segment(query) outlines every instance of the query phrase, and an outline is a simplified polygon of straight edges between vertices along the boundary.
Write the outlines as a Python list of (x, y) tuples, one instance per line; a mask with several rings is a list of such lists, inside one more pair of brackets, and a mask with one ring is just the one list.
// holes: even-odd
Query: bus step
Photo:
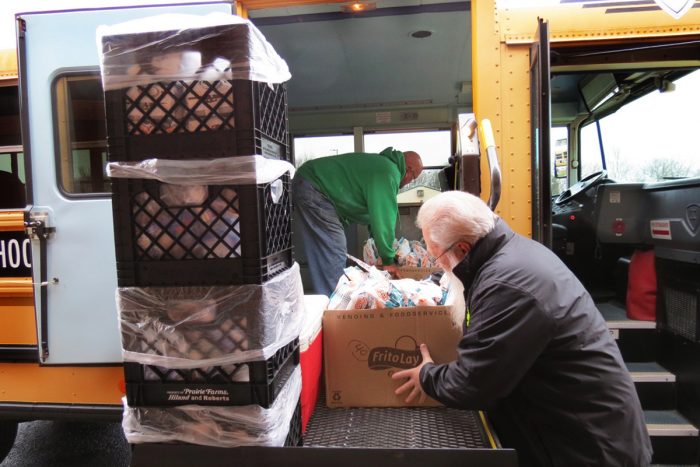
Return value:
[(644, 415), (654, 451), (654, 455), (652, 459), (653, 463), (680, 464), (690, 464), (697, 465), (700, 458), (700, 452), (698, 444), (698, 429), (676, 410), (645, 410)]
[(607, 324), (610, 329), (656, 329), (656, 322), (654, 321), (633, 320), (628, 318), (626, 312), (624, 305), (619, 302), (613, 300), (613, 301), (602, 302), (596, 303), (596, 306), (604, 318)]
[(604, 302), (597, 302), (596, 306), (605, 320), (611, 334), (615, 340), (625, 361), (640, 362), (657, 361), (658, 353), (656, 322), (628, 319), (624, 305), (618, 301), (613, 300)]
[(676, 375), (670, 372), (656, 362), (628, 362), (626, 364), (633, 381), (642, 406), (646, 410), (671, 410), (676, 408)]

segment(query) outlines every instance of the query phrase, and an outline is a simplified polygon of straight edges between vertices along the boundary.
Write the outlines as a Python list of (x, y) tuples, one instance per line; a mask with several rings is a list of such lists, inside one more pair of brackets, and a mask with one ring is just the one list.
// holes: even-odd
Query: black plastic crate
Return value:
[[(261, 284), (292, 266), (290, 177), (286, 174), (279, 179), (266, 184), (250, 185), (205, 185), (194, 188), (141, 179), (114, 179), (112, 183), (113, 195), (112, 199), (118, 279), (119, 287), (212, 285)], [(195, 202), (172, 201), (181, 196), (182, 190), (194, 190), (199, 197)]]
[[(213, 406), (233, 406), (257, 404), (265, 408), (269, 408), (299, 363), (299, 341), (295, 339), (266, 360), (191, 369), (174, 369), (132, 362), (124, 362), (124, 368), (128, 406), (139, 407), (153, 406), (157, 407), (187, 405), (191, 404)], [(249, 374), (249, 382), (236, 381), (241, 371), (245, 371), (246, 366)]]
[(270, 84), (248, 80), (194, 81), (158, 82), (105, 92), (108, 140), (108, 157), (111, 162), (139, 161), (149, 158), (176, 159), (208, 159), (240, 155), (245, 156), (256, 154), (292, 162), (288, 138), (287, 107), (287, 93), (285, 84)]
[[(291, 161), (288, 134), (286, 85), (244, 80), (226, 80), (206, 72), (217, 62), (229, 63), (222, 70), (219, 64), (215, 68), (230, 77), (232, 69), (240, 72), (251, 65), (250, 47), (257, 42), (254, 32), (248, 24), (220, 24), (206, 27), (110, 35), (102, 38), (102, 54), (109, 153), (109, 161), (138, 161), (148, 158), (183, 159), (201, 159), (256, 154)], [(193, 53), (200, 57), (201, 67), (190, 72), (163, 71), (157, 64), (166, 57), (182, 57)]]

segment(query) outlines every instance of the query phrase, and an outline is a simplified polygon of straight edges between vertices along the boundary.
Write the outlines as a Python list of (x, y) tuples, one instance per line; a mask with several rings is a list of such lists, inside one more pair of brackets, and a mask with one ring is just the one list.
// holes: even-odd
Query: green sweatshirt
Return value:
[(378, 154), (364, 153), (351, 153), (315, 159), (306, 162), (298, 169), (297, 174), (310, 182), (334, 204), (338, 215), (343, 224), (355, 223), (369, 225), (382, 261), (385, 265), (394, 263), (395, 252), (392, 247), (395, 236), (396, 221), (398, 213), (397, 196), (400, 182), (406, 171), (405, 160), (402, 152), (389, 147)]

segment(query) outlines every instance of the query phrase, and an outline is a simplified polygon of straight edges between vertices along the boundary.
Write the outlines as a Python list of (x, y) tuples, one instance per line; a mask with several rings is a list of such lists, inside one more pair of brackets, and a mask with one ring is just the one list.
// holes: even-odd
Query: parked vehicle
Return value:
[[(251, 19), (289, 65), (293, 77), (288, 84), (290, 141), (297, 165), (308, 158), (353, 151), (377, 151), (389, 146), (420, 151), (430, 169), (401, 195), (399, 236), (418, 237), (413, 219), (427, 190), (462, 189), (492, 200), (492, 206), (515, 230), (552, 248), (590, 290), (619, 344), (645, 409), (657, 463), (698, 463), (700, 406), (697, 285), (700, 281), (699, 201), (700, 167), (692, 125), (698, 121), (700, 9), (691, 1), (678, 9), (665, 2), (527, 2), (523, 1), (363, 2), (366, 10), (352, 14), (336, 1), (243, 1), (18, 15), (18, 70), (0, 83), (0, 169), (25, 184), (26, 200), (18, 200), (0, 210), (0, 420), (0, 459), (12, 447), (18, 421), (53, 418), (119, 420), (124, 386), (114, 292), (117, 287), (109, 180), (103, 171), (107, 158), (104, 103), (95, 44), (95, 28), (165, 11), (182, 13), (233, 12)], [(652, 319), (639, 319), (627, 306), (637, 269), (632, 256), (640, 250), (653, 251), (657, 268), (641, 273), (658, 281)], [(367, 448), (328, 452), (323, 448), (255, 453), (276, 460), (295, 455), (319, 466), (329, 454), (339, 464), (397, 457)], [(457, 465), (471, 455), (497, 466), (513, 461), (512, 452), (492, 449), (491, 455), (465, 450), (412, 453), (416, 463)], [(492, 121), (498, 158), (474, 137), (475, 122)], [(355, 225), (347, 230), (350, 253), (359, 257), (368, 231)], [(153, 456), (201, 456), (180, 446)], [(647, 112), (678, 95), (668, 111)], [(305, 275), (304, 251), (294, 251)]]

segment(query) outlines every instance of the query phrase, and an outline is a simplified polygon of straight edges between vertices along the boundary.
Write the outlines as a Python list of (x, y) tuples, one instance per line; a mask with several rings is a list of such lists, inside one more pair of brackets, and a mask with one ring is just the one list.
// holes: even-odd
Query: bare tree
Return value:
[(683, 162), (677, 159), (667, 158), (655, 158), (644, 165), (643, 170), (644, 178), (648, 181), (659, 181), (667, 179), (684, 178), (695, 175), (697, 171), (693, 169), (690, 165)]
[(608, 175), (610, 178), (619, 182), (629, 181), (633, 181), (637, 178), (628, 160), (622, 155), (622, 149), (618, 146), (613, 146), (611, 151), (606, 154), (606, 163)]

